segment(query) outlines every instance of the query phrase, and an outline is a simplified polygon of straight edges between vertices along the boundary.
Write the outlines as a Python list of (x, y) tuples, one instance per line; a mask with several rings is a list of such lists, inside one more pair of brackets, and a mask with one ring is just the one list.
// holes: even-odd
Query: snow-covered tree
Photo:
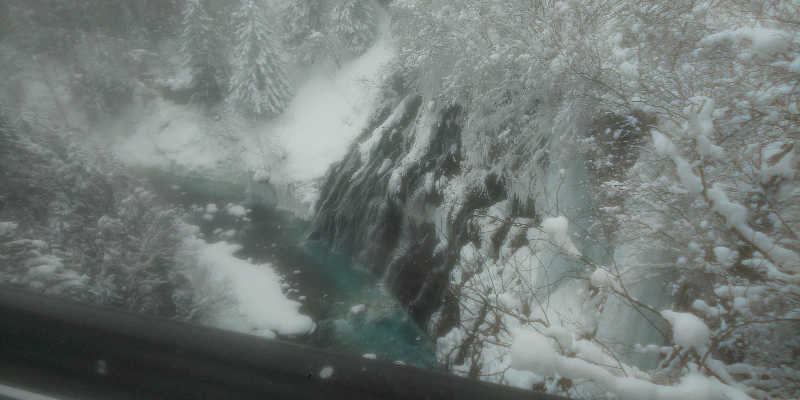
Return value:
[(330, 57), (336, 58), (336, 50), (335, 41), (329, 31), (328, 19), (330, 12), (330, 2), (319, 0), (292, 0), (285, 9), (283, 19), (285, 24), (284, 28), (287, 33), (287, 44), (295, 60), (302, 65), (311, 65)]
[[(447, 293), (458, 300), (459, 321), (441, 331), (436, 353), (450, 369), (461, 374), (585, 398), (611, 393), (616, 398), (675, 398), (684, 393), (703, 399), (795, 398), (800, 387), (798, 362), (800, 315), (800, 262), (797, 142), (799, 43), (796, 32), (800, 16), (793, 1), (571, 1), (555, 2), (507, 1), (409, 0), (392, 5), (393, 25), (399, 44), (401, 71), (408, 89), (437, 104), (459, 104), (465, 111), (462, 174), (458, 188), (485, 169), (501, 170), (509, 199), (481, 211), (469, 222), (480, 237), (463, 246)], [(514, 216), (513, 201), (533, 199), (539, 220)]]
[(220, 61), (222, 52), (219, 33), (215, 27), (215, 23), (208, 13), (203, 0), (186, 0), (183, 12), (183, 29), (181, 33), (181, 44), (180, 51), (183, 58), (184, 66), (193, 72), (192, 86), (195, 90), (196, 99), (202, 102), (212, 102), (219, 99), (221, 92), (219, 78), (223, 66)]
[(216, 33), (214, 27), (214, 22), (207, 12), (202, 0), (186, 0), (183, 12), (183, 29), (181, 33), (181, 46), (180, 50), (184, 59), (186, 65), (193, 68), (200, 65), (211, 64), (213, 57), (217, 50), (217, 44), (215, 39)]
[(270, 20), (264, 4), (257, 0), (243, 0), (240, 9), (234, 13), (235, 31), (235, 41), (231, 63), (232, 71), (229, 101), (245, 113), (258, 116), (265, 115), (278, 115), (285, 109), (291, 96), (290, 86), (288, 82), (278, 38), (275, 32), (270, 26)]
[(316, 33), (324, 32), (326, 28), (326, 21), (328, 10), (328, 2), (321, 0), (292, 0), (287, 7), (285, 11), (285, 19), (286, 29), (288, 33), (290, 45), (297, 46), (308, 38)]
[(188, 282), (168, 267), (176, 253), (181, 239), (178, 210), (164, 204), (153, 194), (144, 189), (141, 181), (125, 173), (111, 157), (80, 142), (77, 136), (28, 124), (10, 122), (0, 105), (0, 171), (0, 184), (3, 188), (0, 198), (0, 282), (33, 290), (43, 294), (62, 295), (84, 301), (169, 317), (188, 317), (180, 314), (177, 293), (188, 288)]
[(359, 55), (365, 52), (375, 40), (378, 32), (378, 19), (377, 6), (373, 1), (367, 0), (342, 0), (333, 7), (331, 18), (331, 31), (348, 51), (354, 55)]

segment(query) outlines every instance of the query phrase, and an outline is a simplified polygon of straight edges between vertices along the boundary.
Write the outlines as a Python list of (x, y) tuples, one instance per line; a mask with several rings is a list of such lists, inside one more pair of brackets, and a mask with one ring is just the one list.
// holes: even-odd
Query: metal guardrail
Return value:
[(333, 353), (272, 340), (81, 304), (7, 288), (0, 287), (0, 383), (66, 399), (427, 399), (491, 400), (500, 399), (557, 400), (557, 397), (466, 379), (442, 373), (395, 365), (391, 362)]

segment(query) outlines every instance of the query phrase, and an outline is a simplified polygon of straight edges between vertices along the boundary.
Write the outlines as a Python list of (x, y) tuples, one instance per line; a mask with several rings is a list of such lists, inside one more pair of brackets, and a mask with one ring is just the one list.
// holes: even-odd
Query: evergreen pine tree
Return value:
[(365, 52), (373, 42), (377, 34), (378, 28), (378, 19), (377, 10), (374, 2), (369, 0), (343, 0), (333, 8), (332, 15), (332, 30), (338, 39), (349, 52), (355, 55), (359, 55)]
[(284, 18), (285, 24), (285, 30), (288, 34), (288, 44), (291, 48), (295, 61), (304, 65), (311, 65), (327, 58), (339, 59), (335, 51), (338, 47), (335, 40), (329, 33), (328, 21), (330, 10), (328, 2), (321, 0), (292, 0), (287, 9)]
[(202, 0), (186, 0), (183, 12), (183, 30), (181, 34), (181, 46), (180, 51), (183, 57), (184, 66), (192, 70), (193, 74), (192, 86), (195, 92), (195, 99), (208, 103), (214, 102), (221, 99), (221, 91), (218, 76), (222, 69), (219, 63), (219, 53), (220, 46), (218, 33), (214, 28), (213, 20), (208, 14)]
[(290, 36), (289, 41), (290, 45), (295, 46), (301, 45), (301, 43), (317, 33), (321, 33), (325, 30), (326, 6), (326, 2), (322, 0), (292, 0), (289, 5), (286, 11), (286, 29)]
[(235, 43), (233, 52), (230, 101), (247, 115), (279, 115), (286, 107), (291, 94), (284, 67), (280, 54), (278, 41), (274, 32), (268, 24), (268, 18), (263, 4), (256, 0), (242, 0), (241, 8), (234, 13), (235, 29)]

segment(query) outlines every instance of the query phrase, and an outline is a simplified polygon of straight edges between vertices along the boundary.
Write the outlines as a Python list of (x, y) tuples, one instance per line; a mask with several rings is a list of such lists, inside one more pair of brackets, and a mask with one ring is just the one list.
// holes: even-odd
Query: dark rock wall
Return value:
[[(311, 238), (326, 241), (337, 251), (353, 255), (358, 262), (384, 278), (385, 284), (408, 309), (417, 322), (424, 325), (436, 309), (442, 311), (432, 334), (444, 334), (459, 321), (458, 293), (448, 286), (450, 271), (459, 262), (460, 250), (466, 243), (479, 240), (473, 217), (499, 201), (510, 200), (508, 221), (523, 217), (537, 226), (541, 218), (532, 198), (520, 199), (510, 195), (505, 176), (514, 171), (499, 173), (489, 169), (479, 173), (470, 170), (470, 187), (457, 207), (441, 207), (445, 197), (438, 188), (430, 189), (430, 182), (465, 174), (462, 144), (464, 117), (461, 107), (451, 106), (435, 111), (435, 122), (423, 155), (410, 165), (404, 165), (402, 179), (391, 183), (392, 173), (410, 152), (421, 135), (415, 130), (424, 129), (423, 114), (430, 111), (419, 96), (390, 96), (343, 160), (333, 166), (326, 176), (317, 205)], [(591, 187), (609, 179), (618, 179), (635, 160), (636, 152), (626, 152), (640, 145), (643, 135), (641, 119), (606, 115), (600, 117), (586, 135), (600, 137), (599, 143), (590, 154), (578, 155), (587, 158)], [(532, 148), (509, 149), (501, 156), (513, 171), (534, 164), (541, 170), (549, 167), (531, 154), (542, 148), (549, 154), (547, 137), (529, 139)], [(492, 237), (497, 252), (509, 233), (510, 224), (505, 224)], [(376, 139), (366, 160), (362, 160), (364, 149), (359, 146)], [(611, 171), (605, 164), (619, 165), (615, 157), (624, 157), (625, 165)], [(447, 219), (438, 225), (435, 218)], [(442, 216), (441, 209), (450, 210)], [(441, 237), (447, 238), (443, 246)]]
[[(377, 113), (370, 127), (364, 132), (346, 158), (331, 169), (323, 186), (311, 237), (329, 242), (336, 250), (353, 254), (359, 262), (385, 277), (386, 284), (402, 303), (407, 306), (417, 322), (424, 323), (441, 304), (446, 292), (450, 268), (457, 260), (460, 248), (468, 239), (468, 222), (474, 210), (491, 204), (506, 196), (497, 177), (486, 177), (493, 190), (476, 192), (458, 214), (449, 217), (447, 237), (452, 238), (443, 252), (435, 250), (438, 243), (435, 223), (423, 217), (426, 209), (437, 207), (443, 201), (440, 192), (424, 190), (426, 175), (432, 174), (435, 182), (443, 175), (449, 177), (461, 173), (461, 113), (459, 107), (451, 107), (437, 113), (437, 121), (425, 155), (407, 170), (398, 189), (392, 194), (388, 189), (392, 168), (382, 171), (381, 167), (388, 158), (393, 166), (400, 162), (413, 144), (413, 130), (422, 105), (420, 97), (395, 101), (392, 105)], [(380, 139), (367, 165), (363, 165), (357, 145), (371, 135), (373, 130), (385, 123), (392, 113), (394, 107), (402, 107), (400, 118), (396, 118)], [(362, 167), (367, 173), (358, 174)]]

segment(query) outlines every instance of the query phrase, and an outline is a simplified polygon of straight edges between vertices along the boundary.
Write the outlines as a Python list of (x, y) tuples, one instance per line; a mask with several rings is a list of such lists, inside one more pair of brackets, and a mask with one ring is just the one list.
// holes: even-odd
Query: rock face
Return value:
[[(407, 305), (418, 322), (424, 322), (437, 306), (447, 280), (449, 257), (447, 252), (436, 248), (439, 243), (435, 225), (425, 215), (443, 201), (432, 186), (443, 176), (450, 177), (458, 173), (461, 155), (459, 108), (452, 108), (436, 115), (433, 129), (423, 133), (422, 119), (430, 118), (420, 98), (414, 95), (393, 101), (376, 115), (371, 124), (344, 160), (332, 168), (322, 189), (312, 236), (328, 241), (338, 250), (354, 254), (358, 261), (385, 277), (387, 285), (403, 304)], [(408, 157), (410, 153), (415, 153), (415, 160)]]
[[(557, 135), (520, 130), (495, 136), (489, 144), (465, 131), (465, 114), (459, 106), (438, 106), (415, 95), (387, 95), (382, 106), (344, 159), (330, 169), (323, 183), (310, 238), (328, 242), (335, 250), (353, 255), (358, 262), (384, 277), (385, 284), (408, 309), (415, 320), (435, 335), (442, 336), (463, 320), (459, 314), (459, 291), (451, 282), (451, 272), (460, 268), (463, 248), (470, 243), (487, 249), (488, 257), (496, 261), (504, 247), (514, 251), (528, 242), (518, 225), (539, 226), (543, 216), (559, 215), (559, 206), (572, 219), (583, 219), (590, 225), (592, 196), (586, 189), (620, 174), (595, 167), (595, 159), (607, 159), (612, 153), (625, 154), (624, 147), (632, 145), (641, 134), (638, 127), (626, 122), (624, 118), (604, 116), (601, 125), (609, 125), (607, 131), (621, 130), (591, 153), (572, 152)], [(491, 213), (492, 223), (491, 232), (486, 231), (486, 216)], [(484, 151), (482, 162), (466, 159)], [(595, 129), (585, 129), (585, 136), (596, 135)], [(430, 321), (435, 311), (438, 317)]]
[[(514, 379), (507, 350), (515, 327), (559, 317), (581, 327), (581, 334), (629, 343), (657, 343), (657, 333), (643, 316), (625, 314), (618, 303), (596, 306), (589, 277), (598, 265), (608, 265), (617, 250), (613, 244), (619, 228), (615, 215), (629, 205), (617, 188), (630, 171), (634, 171), (653, 122), (647, 115), (624, 115), (575, 111), (557, 99), (534, 101), (514, 112), (510, 122), (487, 119), (479, 110), (428, 100), (421, 96), (388, 92), (363, 133), (355, 141), (345, 158), (330, 168), (321, 187), (310, 238), (328, 243), (332, 249), (349, 255), (383, 279), (383, 283), (436, 342), (436, 359), (440, 366), (461, 375), (507, 383)], [(671, 300), (657, 280), (642, 280), (632, 295)], [(633, 360), (642, 365), (653, 360)]]
[[(440, 190), (441, 183), (462, 173), (461, 113), (458, 106), (435, 112), (416, 96), (408, 96), (381, 110), (344, 160), (332, 168), (322, 189), (312, 237), (329, 241), (336, 250), (354, 254), (357, 260), (385, 278), (387, 285), (403, 304), (407, 305), (416, 321), (422, 325), (441, 304), (447, 285), (449, 271), (458, 258), (459, 249), (468, 239), (468, 220), (476, 209), (488, 206), (507, 197), (496, 175), (485, 176), (487, 191), (475, 191), (455, 215), (442, 216), (454, 223), (436, 222), (434, 210), (446, 200)], [(436, 232), (445, 228), (450, 232)], [(443, 237), (456, 239), (443, 241)]]

